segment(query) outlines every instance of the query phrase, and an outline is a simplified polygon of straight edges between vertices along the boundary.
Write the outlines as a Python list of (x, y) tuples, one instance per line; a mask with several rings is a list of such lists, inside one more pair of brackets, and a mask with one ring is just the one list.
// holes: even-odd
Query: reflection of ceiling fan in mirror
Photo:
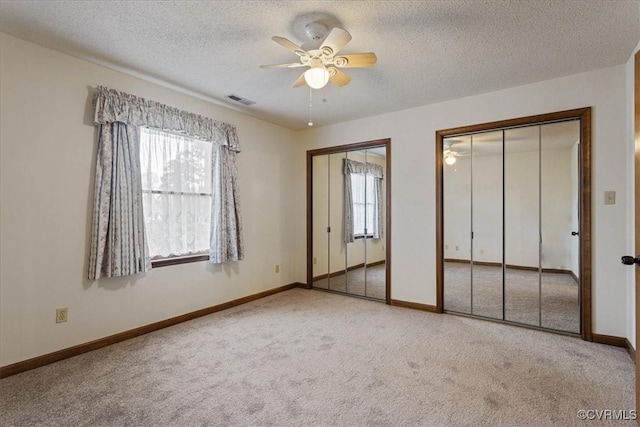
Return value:
[(454, 145), (460, 141), (452, 140), (448, 140), (444, 142), (443, 152), (444, 160), (447, 165), (452, 165), (456, 163), (457, 157), (462, 157), (468, 155), (470, 151), (468, 150), (459, 150), (455, 149)]
[(269, 65), (262, 65), (261, 68), (286, 68), (309, 67), (294, 83), (292, 87), (298, 87), (306, 84), (315, 90), (323, 87), (330, 81), (337, 86), (341, 87), (346, 85), (351, 81), (351, 77), (342, 71), (341, 68), (365, 68), (373, 66), (378, 59), (373, 52), (345, 54), (337, 54), (353, 37), (344, 29), (335, 27), (329, 31), (326, 25), (318, 20), (305, 26), (306, 33), (312, 41), (300, 47), (287, 39), (282, 37), (274, 36), (273, 40), (299, 57), (300, 62)]

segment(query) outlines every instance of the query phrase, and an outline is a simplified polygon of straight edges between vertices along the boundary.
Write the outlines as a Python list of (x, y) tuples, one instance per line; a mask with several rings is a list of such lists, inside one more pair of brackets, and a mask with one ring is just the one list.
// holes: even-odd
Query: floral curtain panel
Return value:
[(89, 269), (89, 278), (93, 280), (102, 277), (126, 276), (146, 271), (150, 268), (147, 245), (144, 236), (140, 166), (138, 150), (138, 132), (136, 127), (120, 122), (100, 124), (99, 131), (94, 198), (94, 210)]
[(212, 161), (213, 192), (212, 209), (212, 219), (210, 253), (210, 262), (219, 263), (244, 259), (244, 250), (238, 182), (238, 176), (236, 162), (236, 151), (223, 149), (224, 147), (214, 146)]
[(210, 261), (217, 263), (244, 259), (241, 218), (237, 179), (236, 154), (241, 151), (235, 127), (231, 125), (101, 86), (99, 85), (96, 98), (94, 122), (99, 131), (98, 152), (95, 182), (95, 197), (89, 272), (89, 278), (93, 280), (103, 277), (124, 276), (147, 271), (150, 267), (143, 216), (138, 134), (138, 127), (142, 126), (181, 134), (213, 143), (212, 170), (214, 192), (218, 193), (212, 200)]

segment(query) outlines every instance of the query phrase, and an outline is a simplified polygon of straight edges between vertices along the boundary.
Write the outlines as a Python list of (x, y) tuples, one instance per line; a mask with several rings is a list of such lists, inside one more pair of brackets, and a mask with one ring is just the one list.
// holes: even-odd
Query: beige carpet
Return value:
[[(580, 333), (579, 291), (577, 282), (568, 274), (542, 273), (541, 299), (539, 299), (539, 281), (538, 272), (513, 269), (507, 269), (505, 277), (505, 319), (513, 322), (576, 333)], [(473, 267), (473, 315), (502, 319), (502, 301), (503, 295), (501, 267), (477, 266)], [(446, 262), (444, 274), (444, 310), (472, 314), (471, 305), (470, 264)]]
[(334, 291), (347, 293), (353, 295), (364, 296), (385, 301), (386, 295), (386, 270), (385, 263), (365, 268), (364, 267), (348, 271), (347, 273), (333, 277), (314, 281), (312, 286), (322, 289), (329, 289)]
[[(575, 338), (456, 316), (427, 313), (320, 291), (295, 289), (57, 363), (0, 380), (0, 426), (204, 426), (348, 426), (383, 425), (412, 426), (481, 425), (594, 426), (602, 423), (577, 419), (577, 409), (632, 409), (634, 404), (634, 365), (624, 349), (585, 342)], [(605, 425), (634, 425), (620, 422)]]

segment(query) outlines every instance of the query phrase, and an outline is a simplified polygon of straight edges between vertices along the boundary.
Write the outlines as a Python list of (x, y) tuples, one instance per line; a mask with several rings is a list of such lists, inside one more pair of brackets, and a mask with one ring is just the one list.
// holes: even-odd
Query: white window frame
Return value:
[[(157, 255), (151, 252), (151, 244), (149, 247), (152, 267), (158, 267), (192, 262), (205, 261), (209, 259), (209, 249), (190, 253), (185, 253), (166, 256)], [(174, 191), (156, 190), (142, 187), (143, 200), (143, 212), (144, 206), (145, 195), (152, 194), (181, 195), (186, 195), (212, 198), (214, 193), (202, 192), (192, 192), (186, 191), (178, 192)], [(165, 130), (153, 129), (153, 131), (176, 136), (189, 140), (203, 142), (199, 140), (182, 134), (174, 134)], [(143, 139), (148, 128), (144, 127), (139, 127), (139, 135), (140, 147), (142, 149)], [(141, 158), (141, 175), (147, 172), (143, 169), (143, 163)], [(213, 161), (212, 151), (210, 154), (209, 162)], [(147, 226), (147, 219), (145, 215), (145, 226)], [(151, 233), (146, 233), (148, 240)], [(209, 224), (212, 222), (209, 219)]]
[[(352, 190), (353, 212), (353, 231), (354, 239), (365, 238), (372, 238), (376, 233), (376, 229), (378, 225), (374, 220), (377, 201), (375, 193), (374, 182), (375, 177), (370, 174), (363, 174), (353, 173), (350, 174)], [(360, 218), (362, 212), (364, 212), (364, 218)]]

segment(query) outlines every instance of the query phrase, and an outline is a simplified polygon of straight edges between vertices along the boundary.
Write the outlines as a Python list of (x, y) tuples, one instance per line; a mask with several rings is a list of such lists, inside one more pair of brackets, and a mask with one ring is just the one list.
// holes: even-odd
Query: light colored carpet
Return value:
[(385, 300), (386, 296), (386, 268), (385, 263), (365, 268), (364, 267), (348, 271), (346, 274), (314, 281), (313, 286), (317, 288), (326, 289), (355, 295), (364, 296), (381, 300)]
[(294, 289), (50, 365), (0, 380), (0, 426), (46, 425), (51, 426), (198, 426), (202, 425), (263, 426), (353, 426), (376, 425), (420, 426), (542, 425), (547, 426), (595, 425), (599, 422), (582, 422), (575, 416), (579, 409), (632, 409), (634, 404), (634, 365), (624, 349), (585, 342), (575, 338), (457, 316), (428, 313), (320, 291)]
[[(576, 333), (580, 332), (579, 292), (578, 285), (570, 274), (542, 273), (541, 300), (539, 300), (539, 283), (538, 272), (513, 269), (507, 269), (505, 277), (505, 319), (513, 322)], [(473, 270), (473, 315), (502, 319), (502, 267), (474, 265)], [(470, 264), (445, 262), (444, 281), (444, 310), (471, 314), (471, 305)]]

